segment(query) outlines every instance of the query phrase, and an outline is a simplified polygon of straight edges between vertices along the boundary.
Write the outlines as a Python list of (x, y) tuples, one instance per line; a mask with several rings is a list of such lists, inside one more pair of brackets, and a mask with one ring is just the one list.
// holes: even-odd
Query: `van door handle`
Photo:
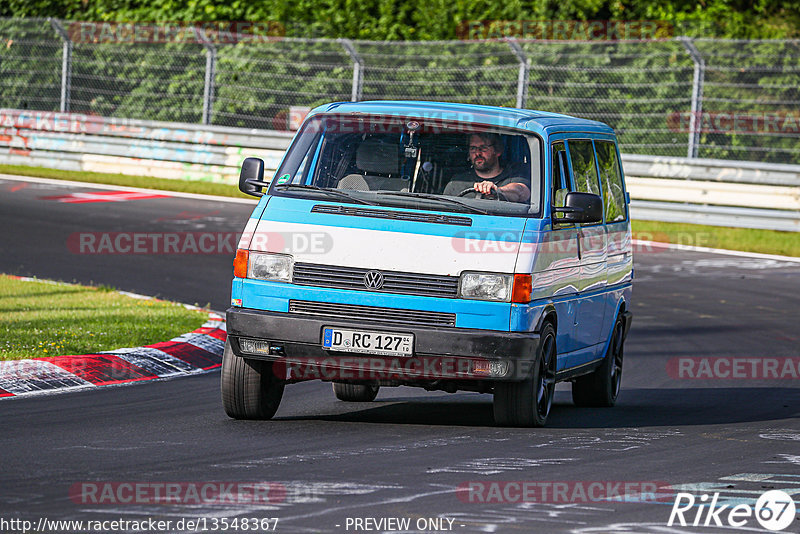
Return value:
[(579, 261), (582, 257), (581, 248), (582, 233), (583, 232), (579, 231), (576, 235), (577, 249), (578, 257)]

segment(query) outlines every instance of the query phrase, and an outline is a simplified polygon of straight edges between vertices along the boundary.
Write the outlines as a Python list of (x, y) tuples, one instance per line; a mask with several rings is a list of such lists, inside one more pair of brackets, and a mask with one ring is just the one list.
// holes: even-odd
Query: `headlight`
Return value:
[(471, 299), (507, 302), (511, 300), (513, 281), (513, 276), (505, 274), (473, 273), (464, 273), (461, 275), (460, 288), (460, 293), (461, 297)]
[(273, 281), (291, 282), (293, 269), (293, 257), (290, 255), (282, 254), (260, 253), (251, 251), (249, 255), (248, 272), (248, 278)]

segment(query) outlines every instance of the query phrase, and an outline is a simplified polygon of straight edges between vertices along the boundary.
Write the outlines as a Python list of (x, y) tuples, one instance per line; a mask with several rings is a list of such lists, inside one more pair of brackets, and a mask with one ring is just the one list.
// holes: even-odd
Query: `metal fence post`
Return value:
[(512, 50), (516, 56), (520, 64), (519, 69), (517, 87), (517, 92), (516, 107), (523, 109), (526, 107), (527, 103), (530, 62), (518, 42), (512, 38), (508, 38), (507, 41)]
[(686, 49), (694, 63), (694, 69), (691, 106), (690, 128), (687, 155), (688, 158), (697, 158), (700, 132), (701, 127), (699, 122), (701, 118), (702, 112), (703, 89), (705, 70), (705, 61), (691, 38), (683, 36), (677, 38)]
[(363, 74), (363, 60), (358, 54), (351, 40), (341, 38), (337, 40), (345, 49), (353, 62), (353, 71), (351, 97), (351, 101), (356, 102), (362, 100)]
[(203, 107), (202, 124), (211, 124), (212, 118), (216, 68), (217, 50), (212, 44), (205, 45), (206, 51), (206, 56), (205, 79), (204, 86)]
[(214, 90), (216, 70), (217, 49), (201, 29), (195, 26), (194, 31), (197, 38), (206, 50), (206, 59), (204, 83), (203, 106), (201, 123), (207, 125), (211, 124), (213, 111)]
[(72, 50), (73, 44), (59, 20), (54, 18), (48, 18), (51, 26), (63, 41), (62, 62), (61, 92), (60, 99), (60, 111), (65, 113), (70, 111), (70, 103), (72, 64)]

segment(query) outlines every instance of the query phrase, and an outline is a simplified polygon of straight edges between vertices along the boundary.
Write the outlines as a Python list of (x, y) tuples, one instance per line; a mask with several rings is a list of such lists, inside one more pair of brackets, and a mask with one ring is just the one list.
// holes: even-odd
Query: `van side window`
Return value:
[(595, 144), (600, 172), (600, 179), (604, 193), (604, 199), (606, 219), (606, 223), (610, 223), (625, 220), (626, 216), (625, 199), (623, 186), (615, 144), (607, 141), (595, 141)]
[(568, 146), (573, 175), (573, 179), (576, 191), (600, 195), (594, 151), (592, 140), (568, 140)]
[(566, 162), (566, 150), (563, 140), (552, 144), (551, 148), (552, 156), (552, 182), (551, 202), (553, 206), (560, 207), (564, 207), (566, 194), (569, 189), (569, 185), (568, 169), (563, 169), (559, 165), (559, 160)]

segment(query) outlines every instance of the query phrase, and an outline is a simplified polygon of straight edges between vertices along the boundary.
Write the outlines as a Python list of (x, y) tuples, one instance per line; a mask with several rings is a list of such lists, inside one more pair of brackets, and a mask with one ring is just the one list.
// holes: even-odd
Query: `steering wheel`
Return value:
[[(496, 197), (499, 201), (503, 201), (508, 202), (510, 201), (503, 191), (496, 187), (493, 193), (487, 195), (483, 194), (481, 195), (487, 198), (491, 198)], [(456, 196), (460, 197), (464, 196), (470, 193), (475, 193), (478, 191), (473, 187), (463, 190)]]

